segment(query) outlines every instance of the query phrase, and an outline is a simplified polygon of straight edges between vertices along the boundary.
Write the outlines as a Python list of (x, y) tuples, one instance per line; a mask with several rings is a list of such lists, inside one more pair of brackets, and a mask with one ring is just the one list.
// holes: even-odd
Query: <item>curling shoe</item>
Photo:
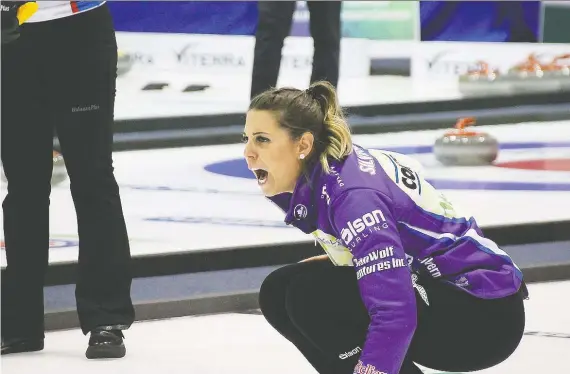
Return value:
[(86, 357), (89, 359), (114, 358), (121, 358), (125, 356), (126, 352), (126, 348), (123, 341), (124, 337), (121, 330), (112, 328), (115, 326), (102, 326), (91, 331), (88, 347), (86, 351)]
[(44, 349), (44, 338), (12, 338), (10, 339), (2, 339), (1, 350), (1, 355), (16, 353), (32, 352), (36, 351), (40, 351)]

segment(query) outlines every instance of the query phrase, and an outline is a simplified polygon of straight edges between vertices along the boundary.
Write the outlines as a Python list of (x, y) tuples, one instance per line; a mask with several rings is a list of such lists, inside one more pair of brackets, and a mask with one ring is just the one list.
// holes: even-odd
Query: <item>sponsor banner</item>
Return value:
[(566, 44), (505, 43), (474, 43), (452, 42), (420, 42), (413, 51), (412, 60), (412, 79), (417, 80), (447, 79), (457, 81), (458, 76), (465, 74), (470, 69), (476, 69), (480, 60), (489, 64), (490, 68), (497, 69), (502, 73), (507, 72), (509, 68), (526, 60), (530, 54), (536, 54), (542, 62), (551, 62), (553, 58), (570, 52), (570, 45)]
[[(418, 38), (419, 6), (417, 2), (411, 1), (348, 1), (342, 3), (341, 18), (341, 37), (356, 38), (364, 38), (374, 40), (414, 40)], [(294, 15), (291, 31), (291, 36), (310, 36), (310, 14), (306, 1), (298, 1)]]
[[(120, 51), (127, 54), (134, 60), (132, 70), (140, 70), (166, 71), (176, 73), (196, 75), (225, 75), (250, 77), (253, 65), (253, 56), (255, 41), (253, 37), (247, 36), (205, 35), (117, 32), (117, 40)], [(285, 41), (281, 65), (280, 76), (293, 76), (297, 78), (306, 77), (308, 83), (312, 68), (313, 44), (312, 39), (300, 37), (288, 37)], [(364, 77), (369, 75), (370, 67), (370, 60), (368, 50), (368, 42), (363, 39), (344, 38), (341, 43), (340, 75), (344, 78), (349, 77)]]

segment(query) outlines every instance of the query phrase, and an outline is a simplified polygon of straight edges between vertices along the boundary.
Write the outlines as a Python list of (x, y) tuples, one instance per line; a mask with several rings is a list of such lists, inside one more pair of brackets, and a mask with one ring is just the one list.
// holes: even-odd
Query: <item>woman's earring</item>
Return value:
[(302, 153), (299, 157), (300, 159), (304, 159), (305, 157), (304, 153), (303, 155)]

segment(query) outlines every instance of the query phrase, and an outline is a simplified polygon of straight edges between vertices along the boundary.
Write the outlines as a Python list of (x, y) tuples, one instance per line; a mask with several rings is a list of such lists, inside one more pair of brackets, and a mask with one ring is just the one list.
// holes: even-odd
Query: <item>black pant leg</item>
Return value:
[(474, 297), (448, 284), (426, 278), (424, 284), (429, 300), (429, 305), (420, 315), (418, 325), (407, 357), (421, 365), (437, 370), (453, 372), (476, 371), (492, 367), (507, 359), (517, 348), (523, 336), (525, 323), (525, 316), (522, 293), (499, 299), (487, 300)]
[(326, 80), (336, 87), (338, 86), (340, 63), (341, 20), (341, 12), (342, 2), (338, 1), (310, 1), (307, 3), (310, 13), (310, 27), (311, 35), (314, 41), (314, 51), (311, 83), (320, 80)]
[(99, 325), (123, 325), (126, 329), (134, 320), (134, 310), (130, 295), (131, 286), (130, 249), (118, 185), (114, 175), (112, 155), (117, 56), (117, 48), (111, 16), (106, 5), (82, 14), (53, 22), (51, 32), (58, 41), (56, 48), (59, 58), (53, 60), (53, 86), (58, 92), (53, 101), (54, 115), (57, 119), (56, 128), (71, 184), (71, 192), (77, 215), (79, 242), (79, 252), (76, 291), (77, 308), (82, 330), (85, 334)]
[(334, 374), (334, 362), (328, 359), (321, 349), (313, 344), (292, 321), (286, 305), (291, 286), (299, 276), (316, 270), (329, 268), (332, 264), (328, 261), (313, 261), (302, 263), (296, 263), (279, 268), (267, 276), (260, 289), (259, 298), (260, 309), (268, 323), (299, 350), (313, 367), (320, 373)]
[(276, 86), (278, 79), (281, 61), (284, 39), (289, 35), (296, 1), (258, 1), (258, 21), (255, 36), (254, 58), (250, 96), (252, 98), (266, 90)]
[[(326, 362), (329, 366), (335, 369), (329, 373), (351, 373), (356, 365), (362, 349), (370, 319), (360, 297), (354, 267), (336, 267), (329, 261), (323, 261), (324, 263), (300, 274), (291, 283), (287, 291), (286, 307), (289, 317), (297, 329), (315, 346), (319, 348), (320, 356), (315, 358)], [(310, 360), (314, 358), (306, 357)]]
[(49, 209), (51, 186), (50, 182), (52, 170), (53, 125), (46, 110), (44, 83), (41, 78), (42, 73), (41, 56), (37, 48), (38, 35), (22, 31), (21, 37), (12, 43), (2, 46), (1, 91), (1, 156), (4, 173), (7, 179), (7, 194), (3, 201), (3, 225), (7, 267), (2, 272), (2, 318), (2, 338), (40, 338), (44, 336), (44, 304), (43, 293), (44, 279), (48, 263), (49, 233)]

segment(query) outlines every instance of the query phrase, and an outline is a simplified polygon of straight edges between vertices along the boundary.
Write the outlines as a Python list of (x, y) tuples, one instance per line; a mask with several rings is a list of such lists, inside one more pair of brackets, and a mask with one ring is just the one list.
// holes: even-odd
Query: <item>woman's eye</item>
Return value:
[(261, 143), (268, 142), (269, 142), (269, 139), (265, 137), (261, 136), (258, 136), (256, 139), (257, 141)]
[(242, 140), (241, 138), (242, 143), (247, 143), (248, 139), (248, 137), (244, 135), (242, 135)]

